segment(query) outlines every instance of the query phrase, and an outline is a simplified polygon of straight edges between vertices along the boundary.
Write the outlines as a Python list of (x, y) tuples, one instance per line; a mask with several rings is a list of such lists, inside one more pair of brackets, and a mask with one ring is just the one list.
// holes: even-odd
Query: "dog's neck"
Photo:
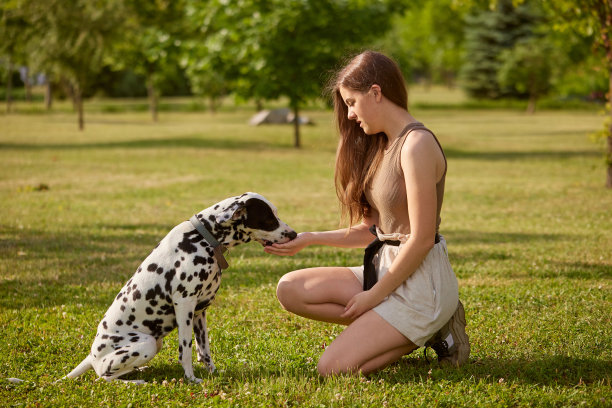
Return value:
[[(214, 210), (210, 209), (207, 209), (197, 214), (197, 217), (211, 234), (219, 243), (227, 248), (230, 248), (239, 244), (250, 241), (250, 238), (244, 233), (240, 233), (236, 229), (229, 226), (219, 224), (215, 220)], [(237, 239), (238, 236), (244, 239)]]

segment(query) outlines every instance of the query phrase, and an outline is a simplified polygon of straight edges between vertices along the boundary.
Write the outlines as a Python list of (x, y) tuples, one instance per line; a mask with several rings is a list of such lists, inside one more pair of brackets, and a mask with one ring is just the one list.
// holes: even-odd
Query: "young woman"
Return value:
[(300, 233), (293, 241), (266, 247), (266, 252), (277, 255), (293, 255), (309, 245), (326, 245), (351, 248), (368, 246), (362, 267), (320, 267), (294, 271), (282, 276), (277, 288), (278, 299), (286, 310), (307, 318), (347, 325), (346, 329), (326, 348), (318, 363), (318, 372), (324, 376), (343, 373), (369, 373), (380, 369), (422, 346), (431, 346), (437, 352), (439, 361), (459, 366), (467, 361), (470, 349), (466, 333), (463, 307), (459, 301), (457, 281), (448, 259), (445, 241), (438, 233), (447, 166), (445, 157), (437, 138), (407, 111), (407, 93), (403, 76), (394, 61), (379, 52), (366, 51), (354, 57), (336, 76), (330, 85), (340, 137), (336, 160), (335, 181), (344, 216), (349, 222), (349, 228), (333, 231)]

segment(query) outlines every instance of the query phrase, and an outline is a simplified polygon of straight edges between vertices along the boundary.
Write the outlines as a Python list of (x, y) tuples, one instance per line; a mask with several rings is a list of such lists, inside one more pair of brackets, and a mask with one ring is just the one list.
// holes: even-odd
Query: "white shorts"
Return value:
[[(394, 327), (417, 346), (424, 346), (426, 341), (432, 337), (444, 324), (448, 322), (456, 310), (458, 303), (458, 283), (449, 261), (447, 252), (446, 241), (440, 235), (440, 241), (430, 251), (422, 263), (414, 273), (379, 304), (373, 310)], [(407, 235), (398, 233), (390, 234), (382, 234), (378, 233), (378, 237), (382, 240), (401, 240), (400, 246), (384, 245), (374, 257), (374, 263), (379, 281), (386, 274), (392, 263), (407, 240)], [(363, 266), (349, 267), (363, 285)]]

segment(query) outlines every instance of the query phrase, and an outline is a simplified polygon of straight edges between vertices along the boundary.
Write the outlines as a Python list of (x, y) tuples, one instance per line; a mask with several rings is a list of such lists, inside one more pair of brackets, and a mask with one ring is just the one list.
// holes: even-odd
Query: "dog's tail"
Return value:
[(79, 376), (87, 371), (93, 367), (91, 363), (91, 355), (88, 355), (81, 363), (68, 374), (64, 377), (62, 378), (75, 378)]

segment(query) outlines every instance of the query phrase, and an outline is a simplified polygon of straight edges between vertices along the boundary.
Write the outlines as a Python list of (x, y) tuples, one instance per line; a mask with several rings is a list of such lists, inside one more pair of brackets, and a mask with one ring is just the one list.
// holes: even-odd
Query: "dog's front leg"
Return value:
[(197, 349), (198, 361), (203, 362), (208, 368), (211, 373), (215, 371), (215, 365), (214, 365), (211, 357), (209, 344), (207, 324), (206, 321), (206, 311), (204, 310), (198, 315), (194, 319), (194, 332), (196, 341)]
[(189, 299), (180, 299), (175, 305), (175, 314), (178, 328), (179, 346), (179, 360), (184, 370), (185, 376), (188, 380), (198, 383), (203, 381), (194, 375), (192, 359), (192, 335), (193, 315), (195, 307), (195, 302)]

